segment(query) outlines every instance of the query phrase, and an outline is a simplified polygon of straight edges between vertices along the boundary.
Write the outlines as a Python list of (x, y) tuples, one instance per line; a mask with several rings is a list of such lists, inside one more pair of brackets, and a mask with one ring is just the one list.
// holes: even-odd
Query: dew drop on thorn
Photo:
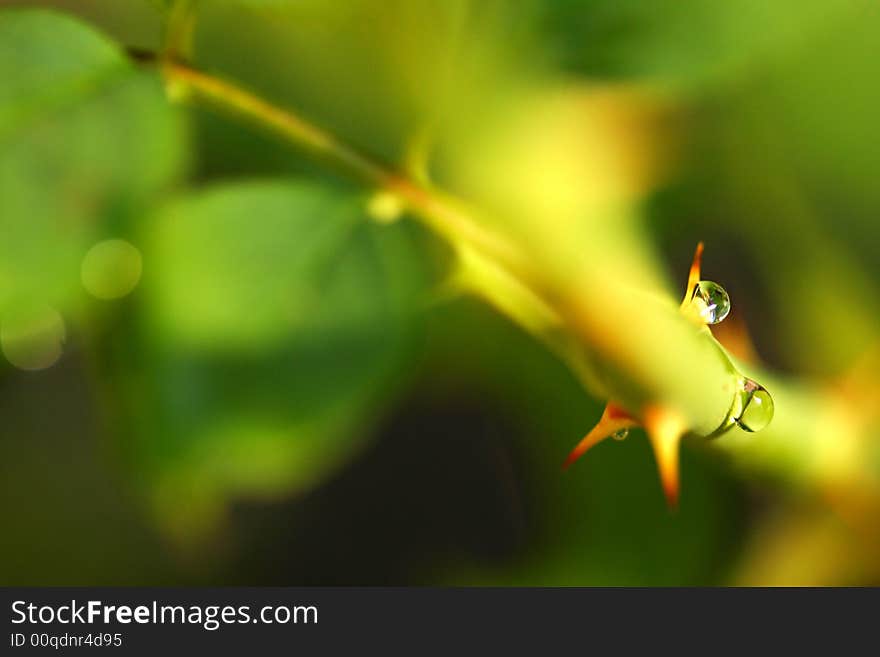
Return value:
[(695, 306), (699, 314), (705, 323), (710, 325), (719, 323), (729, 314), (731, 307), (729, 296), (722, 286), (711, 281), (700, 281), (695, 285), (691, 298), (691, 304)]

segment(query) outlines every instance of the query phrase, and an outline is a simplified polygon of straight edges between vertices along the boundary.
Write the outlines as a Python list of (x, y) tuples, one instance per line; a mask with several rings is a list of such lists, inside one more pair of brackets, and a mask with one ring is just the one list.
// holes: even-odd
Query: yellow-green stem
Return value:
[[(307, 150), (368, 184), (397, 195), (420, 219), (457, 249), (468, 249), (505, 271), (546, 309), (558, 314), (563, 324), (577, 316), (542, 278), (511, 243), (483, 227), (477, 212), (458, 199), (382, 164), (343, 143), (331, 134), (292, 112), (278, 107), (235, 84), (215, 77), (174, 60), (150, 54), (132, 52), (133, 58), (159, 65), (173, 96), (204, 101), (218, 108), (238, 115), (254, 124), (271, 130), (296, 147)], [(773, 387), (774, 393), (780, 393), (778, 407), (790, 406), (754, 444), (746, 435), (734, 440), (720, 439), (721, 447), (728, 446), (747, 463), (797, 479), (805, 476), (821, 487), (841, 483), (841, 471), (852, 474), (855, 487), (867, 468), (858, 458), (846, 459), (835, 468), (823, 468), (822, 459), (835, 439), (816, 427), (828, 428), (822, 421), (838, 412), (838, 400), (817, 390), (799, 391), (778, 381)], [(588, 341), (590, 330), (580, 331), (575, 321), (569, 328), (577, 334), (574, 338)]]

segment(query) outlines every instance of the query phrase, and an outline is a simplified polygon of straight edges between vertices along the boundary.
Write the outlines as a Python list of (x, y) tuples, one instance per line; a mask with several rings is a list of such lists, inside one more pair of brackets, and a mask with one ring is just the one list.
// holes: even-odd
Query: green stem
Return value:
[[(603, 326), (591, 327), (589, 319), (596, 316), (589, 305), (579, 307), (576, 299), (568, 298), (546, 281), (511, 243), (485, 228), (479, 213), (460, 200), (387, 166), (343, 143), (331, 134), (291, 111), (276, 106), (235, 84), (215, 77), (171, 59), (150, 53), (130, 52), (133, 58), (159, 66), (172, 96), (202, 101), (272, 131), (289, 143), (322, 158), (358, 179), (396, 195), (427, 225), (457, 249), (476, 253), (498, 270), (498, 274), (488, 273), (493, 281), (510, 277), (506, 289), (520, 299), (533, 298), (536, 317), (542, 318), (537, 329), (513, 314), (512, 319), (534, 333), (541, 333), (541, 325), (553, 333), (572, 330), (571, 339), (580, 344), (589, 344)], [(835, 397), (817, 389), (803, 389), (778, 381), (771, 387), (777, 397), (777, 417), (755, 442), (745, 434), (736, 439), (726, 436), (717, 442), (757, 466), (795, 479), (805, 476), (819, 486), (828, 485), (841, 471), (853, 476), (853, 484), (857, 489), (868, 467), (857, 458), (847, 458), (835, 467), (824, 468), (822, 462), (837, 437), (822, 429), (837, 416), (839, 406)], [(572, 342), (560, 342), (560, 353), (572, 352)], [(670, 380), (682, 378), (677, 369), (668, 373)], [(577, 372), (577, 356), (566, 359)]]

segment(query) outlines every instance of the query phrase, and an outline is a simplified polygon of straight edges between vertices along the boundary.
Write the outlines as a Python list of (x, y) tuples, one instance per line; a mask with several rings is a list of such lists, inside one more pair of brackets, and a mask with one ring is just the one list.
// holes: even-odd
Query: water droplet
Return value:
[(719, 323), (727, 316), (731, 308), (729, 296), (722, 286), (711, 281), (700, 281), (695, 285), (691, 298), (691, 302), (705, 323), (710, 325)]
[(748, 432), (758, 432), (765, 428), (772, 421), (775, 409), (773, 400), (769, 392), (762, 386), (749, 378), (739, 375), (737, 381), (737, 388), (732, 401), (731, 407), (722, 423), (708, 438), (716, 438), (726, 433), (736, 425)]
[(755, 432), (762, 430), (771, 422), (775, 411), (773, 399), (765, 388), (751, 379), (743, 378), (741, 382), (741, 387), (737, 396), (739, 400), (739, 407), (733, 417), (736, 424), (746, 431)]
[(625, 440), (629, 434), (629, 429), (625, 428), (615, 431), (612, 435), (613, 440), (621, 441)]

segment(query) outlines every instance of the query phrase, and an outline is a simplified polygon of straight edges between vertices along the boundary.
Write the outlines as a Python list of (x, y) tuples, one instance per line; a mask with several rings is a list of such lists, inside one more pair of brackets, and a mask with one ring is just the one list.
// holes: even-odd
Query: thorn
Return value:
[(689, 271), (688, 280), (681, 308), (685, 308), (690, 302), (690, 298), (695, 285), (701, 280), (701, 261), (704, 245), (701, 240), (696, 247), (692, 263)]
[(679, 489), (679, 447), (681, 439), (686, 430), (686, 425), (680, 414), (666, 407), (654, 405), (646, 407), (643, 415), (645, 428), (655, 453), (662, 486), (669, 508), (674, 510), (678, 507)]
[(566, 469), (592, 447), (617, 431), (634, 427), (640, 424), (628, 412), (613, 401), (609, 401), (606, 406), (599, 421), (571, 452), (566, 459), (562, 468)]

